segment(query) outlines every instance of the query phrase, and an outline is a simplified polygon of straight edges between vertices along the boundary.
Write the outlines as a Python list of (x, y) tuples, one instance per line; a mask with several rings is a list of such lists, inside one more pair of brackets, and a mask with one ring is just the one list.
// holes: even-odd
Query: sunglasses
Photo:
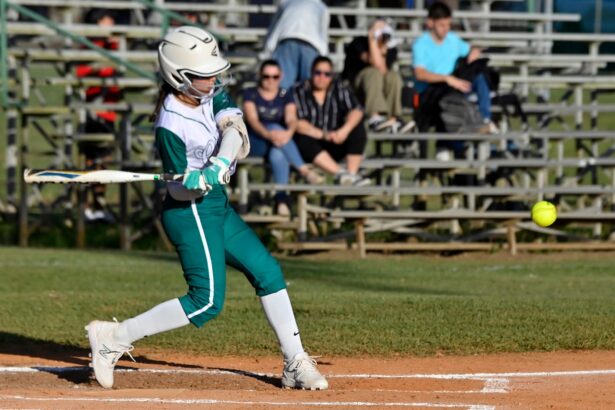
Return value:
[(315, 70), (313, 73), (314, 76), (325, 76), (330, 78), (335, 74), (331, 71), (327, 71)]
[(280, 75), (270, 75), (264, 74), (260, 77), (265, 80), (270, 79), (278, 80), (280, 79)]

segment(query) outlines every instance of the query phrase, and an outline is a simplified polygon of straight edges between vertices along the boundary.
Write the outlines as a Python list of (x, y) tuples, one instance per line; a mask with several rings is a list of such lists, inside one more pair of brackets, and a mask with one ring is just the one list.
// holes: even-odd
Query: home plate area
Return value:
[(157, 352), (146, 352), (136, 357), (138, 364), (122, 360), (116, 371), (114, 389), (101, 389), (93, 378), (85, 357), (47, 358), (7, 355), (0, 355), (0, 409), (89, 409), (126, 408), (135, 409), (214, 408), (234, 409), (307, 408), (453, 408), (479, 410), (506, 408), (615, 408), (615, 352), (567, 352), (419, 358), (320, 358), (319, 367), (329, 380), (330, 389), (326, 391), (285, 390), (280, 388), (281, 361), (277, 358), (199, 357)]

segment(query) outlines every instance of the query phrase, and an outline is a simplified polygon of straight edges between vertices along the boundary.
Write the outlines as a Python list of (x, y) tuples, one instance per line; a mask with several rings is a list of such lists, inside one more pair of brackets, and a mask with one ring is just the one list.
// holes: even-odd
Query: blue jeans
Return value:
[[(305, 165), (293, 138), (288, 143), (281, 147), (275, 147), (271, 142), (252, 132), (249, 136), (251, 145), (250, 156), (262, 157), (266, 158), (272, 169), (274, 183), (279, 184), (288, 184), (290, 180), (290, 166), (298, 169)], [(264, 124), (268, 130), (283, 130), (286, 128), (276, 123)], [(286, 193), (280, 191), (275, 194), (276, 200), (286, 199)]]
[(301, 82), (311, 77), (311, 67), (314, 60), (319, 54), (317, 50), (312, 46), (304, 41), (293, 39), (286, 39), (278, 44), (272, 56), (280, 65), (281, 70), (283, 74), (280, 85), (282, 88), (289, 89), (297, 82)]
[(487, 81), (483, 74), (479, 74), (472, 83), (472, 91), (477, 95), (478, 101), (478, 108), (481, 115), (485, 121), (491, 121), (491, 101), (490, 92)]

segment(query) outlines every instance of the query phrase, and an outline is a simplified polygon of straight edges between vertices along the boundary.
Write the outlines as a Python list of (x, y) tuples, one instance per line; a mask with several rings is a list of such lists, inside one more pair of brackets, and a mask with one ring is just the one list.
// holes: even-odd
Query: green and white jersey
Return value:
[[(243, 115), (227, 93), (223, 91), (211, 99), (207, 100), (196, 107), (190, 107), (180, 102), (172, 95), (167, 96), (160, 110), (155, 127), (156, 143), (162, 161), (163, 173), (183, 174), (187, 170), (196, 170), (205, 168), (208, 164), (209, 158), (217, 154), (221, 140), (221, 135), (218, 125), (223, 118), (230, 115)], [(199, 196), (196, 192), (185, 189), (181, 183), (168, 183), (168, 190), (172, 197), (178, 200), (189, 200)], [(234, 163), (230, 170), (234, 173)]]

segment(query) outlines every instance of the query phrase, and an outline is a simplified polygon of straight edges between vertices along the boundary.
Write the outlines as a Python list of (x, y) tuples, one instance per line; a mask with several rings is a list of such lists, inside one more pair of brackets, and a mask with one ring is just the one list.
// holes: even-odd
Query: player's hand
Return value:
[(465, 80), (452, 76), (447, 76), (446, 81), (446, 82), (449, 86), (458, 90), (464, 93), (467, 93), (471, 91), (472, 87), (471, 83)]
[(229, 168), (231, 161), (225, 157), (219, 156), (221, 157), (211, 157), (209, 160), (211, 164), (202, 171), (204, 182), (207, 185), (213, 186), (214, 185), (222, 185), (228, 183), (230, 178), (229, 172)]
[(199, 191), (203, 194), (206, 194), (212, 188), (211, 185), (206, 184), (201, 170), (186, 170), (183, 180), (183, 186), (190, 190)]

